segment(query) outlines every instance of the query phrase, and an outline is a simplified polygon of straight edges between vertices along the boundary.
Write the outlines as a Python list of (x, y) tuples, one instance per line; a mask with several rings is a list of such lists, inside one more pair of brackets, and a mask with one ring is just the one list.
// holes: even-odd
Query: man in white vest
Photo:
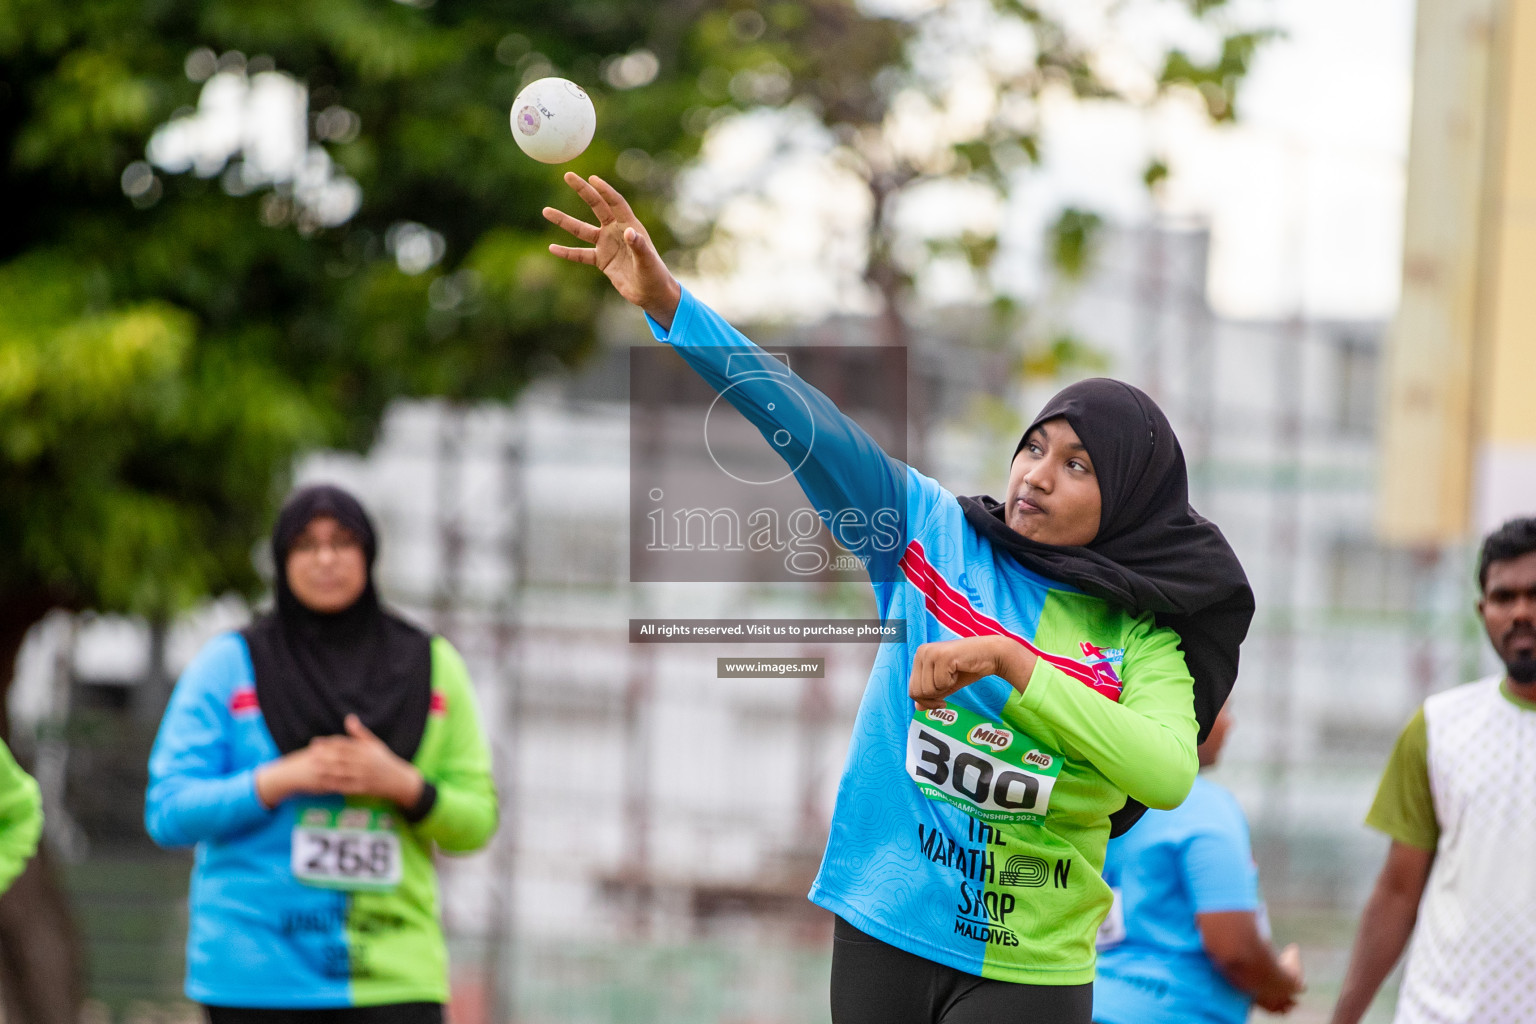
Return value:
[(1479, 612), (1504, 672), (1431, 696), (1410, 722), (1396, 744), (1366, 823), (1392, 838), (1389, 854), (1365, 911), (1332, 1023), (1356, 1024), (1412, 936), (1394, 1024), (1536, 1024), (1536, 517), (1509, 521), (1484, 540), (1479, 563)]

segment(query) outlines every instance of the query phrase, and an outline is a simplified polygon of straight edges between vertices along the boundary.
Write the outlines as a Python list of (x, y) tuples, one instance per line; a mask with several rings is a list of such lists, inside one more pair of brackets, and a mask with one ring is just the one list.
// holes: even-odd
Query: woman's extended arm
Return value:
[(657, 338), (673, 347), (705, 381), (744, 415), (789, 465), (812, 504), (840, 544), (865, 559), (874, 579), (881, 568), (893, 570), (906, 538), (908, 467), (887, 455), (863, 428), (841, 412), (828, 397), (795, 374), (784, 362), (763, 351), (678, 284), (656, 252), (647, 233), (621, 195), (598, 177), (584, 180), (571, 173), (565, 179), (593, 211), (600, 223), (592, 225), (547, 207), (544, 216), (592, 248), (549, 246), (556, 256), (600, 268), (623, 298), (643, 309), (654, 323)]

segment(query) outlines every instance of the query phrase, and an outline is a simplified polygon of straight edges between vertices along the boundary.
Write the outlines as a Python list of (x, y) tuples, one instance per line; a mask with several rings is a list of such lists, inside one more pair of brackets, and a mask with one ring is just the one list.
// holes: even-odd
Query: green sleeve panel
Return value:
[(1367, 825), (1406, 845), (1433, 852), (1437, 847), (1440, 831), (1435, 812), (1429, 778), (1427, 729), (1422, 705), (1398, 737), (1366, 820)]
[(1193, 685), (1175, 631), (1155, 626), (1149, 614), (1134, 620), (1124, 639), (1123, 690), (1119, 703), (1107, 699), (1040, 658), (1023, 693), (1012, 696), (1003, 710), (1004, 721), (1037, 735), (1050, 731), (1061, 738), (1066, 756), (1085, 760), (1116, 788), (1151, 808), (1172, 809), (1186, 798), (1198, 771), (1196, 739), (1198, 728), (1193, 708)]
[(42, 813), (40, 793), (35, 781), (20, 768), (5, 745), (0, 742), (0, 892), (4, 891), (19, 874), (36, 849), (42, 829)]
[(466, 666), (458, 652), (443, 637), (434, 637), (432, 646), (434, 702), (441, 698), (446, 711), (431, 721), (416, 760), (425, 777), (437, 788), (437, 799), (428, 816), (414, 826), (419, 834), (447, 852), (470, 852), (485, 846), (497, 827), (498, 805), (492, 775), (489, 749)]
[(436, 800), (426, 819), (404, 828), (402, 884), (390, 891), (350, 893), (347, 923), (351, 1004), (359, 1007), (418, 1001), (445, 1002), (449, 999), (447, 952), (440, 924), (437, 878), (433, 860), (433, 847), (448, 852), (470, 852), (485, 845), (497, 825), (497, 802), (490, 770), (490, 757), (468, 672), (459, 653), (442, 637), (432, 638), (432, 699), (427, 724), (413, 762), (438, 791)]

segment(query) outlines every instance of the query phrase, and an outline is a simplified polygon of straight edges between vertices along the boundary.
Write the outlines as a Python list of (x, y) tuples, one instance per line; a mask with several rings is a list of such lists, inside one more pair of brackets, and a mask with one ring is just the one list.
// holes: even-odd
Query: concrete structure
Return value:
[(1387, 404), (1378, 523), (1383, 536), (1393, 542), (1431, 546), (1485, 531), (1508, 517), (1536, 510), (1536, 405), (1528, 395), (1536, 370), (1536, 298), (1528, 284), (1536, 270), (1536, 11), (1515, 0), (1421, 0), (1418, 9), (1413, 120), (1409, 162), (1402, 300), (1393, 331), (1386, 385)]

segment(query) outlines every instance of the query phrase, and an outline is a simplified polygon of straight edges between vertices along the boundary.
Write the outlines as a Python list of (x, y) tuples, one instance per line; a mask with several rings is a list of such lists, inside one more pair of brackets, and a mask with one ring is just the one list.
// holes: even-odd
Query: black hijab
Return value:
[[(258, 703), (277, 747), (284, 754), (305, 747), (313, 737), (344, 734), (344, 717), (352, 712), (397, 755), (410, 761), (419, 746), (430, 708), (431, 636), (382, 608), (373, 584), (372, 569), (377, 551), (376, 535), (367, 513), (353, 496), (332, 485), (317, 485), (296, 490), (282, 506), (270, 543), (275, 570), (275, 609), (243, 630), (253, 662)], [(314, 612), (301, 603), (289, 587), (285, 569), (291, 546), (312, 520), (320, 516), (331, 516), (363, 543), (368, 575), (367, 585), (357, 601), (344, 610), (330, 614)]]
[[(1071, 385), (1049, 400), (1020, 440), (1015, 456), (1031, 432), (1047, 420), (1065, 418), (1087, 448), (1100, 486), (1102, 508), (1099, 532), (1086, 547), (1063, 547), (1032, 542), (1006, 525), (1004, 505), (987, 496), (958, 498), (968, 521), (984, 536), (1030, 570), (1102, 598), (1134, 613), (1154, 612), (1157, 624), (1177, 631), (1194, 686), (1194, 708), (1203, 742), (1230, 692), (1237, 674), (1239, 649), (1254, 612), (1254, 596), (1239, 561), (1218, 528), (1189, 506), (1187, 472), (1183, 453), (1166, 417), (1149, 396), (1127, 383), (1097, 377)], [(1145, 809), (1130, 800), (1112, 819), (1113, 834), (1121, 834)]]

